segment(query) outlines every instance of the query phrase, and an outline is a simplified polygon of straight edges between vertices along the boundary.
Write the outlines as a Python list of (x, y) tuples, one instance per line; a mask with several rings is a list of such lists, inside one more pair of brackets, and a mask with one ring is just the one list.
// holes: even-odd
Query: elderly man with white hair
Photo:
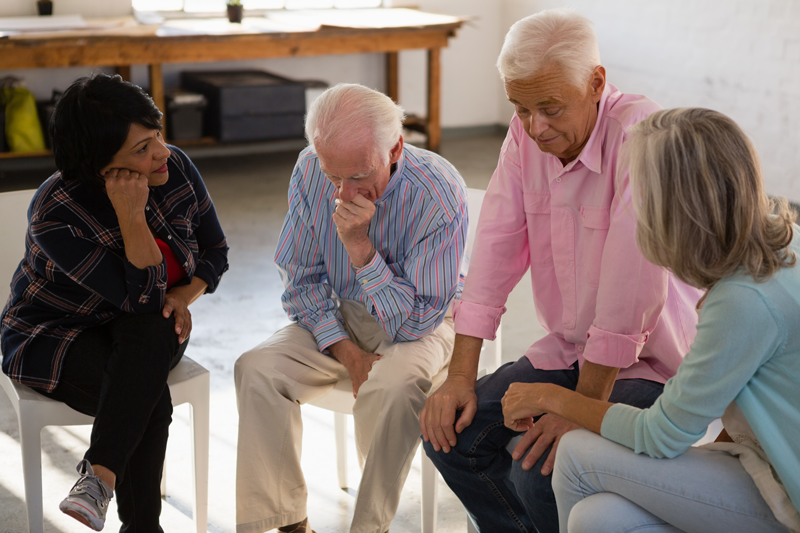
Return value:
[[(624, 94), (608, 83), (590, 21), (571, 10), (548, 10), (521, 20), (510, 29), (497, 62), (508, 98), (516, 110), (483, 204), (467, 281), (461, 298), (455, 307), (455, 346), (446, 383), (428, 399), (420, 418), (425, 450), (469, 512), (480, 531), (558, 532), (558, 515), (550, 477), (560, 437), (577, 426), (552, 414), (537, 419), (511, 454), (504, 448), (517, 433), (504, 426), (501, 400), (512, 382), (549, 382), (576, 390), (587, 397), (641, 407), (651, 406), (678, 367), (695, 335), (697, 291), (643, 258), (635, 243), (635, 225), (625, 162), (620, 154), (627, 128), (660, 108), (644, 96)], [(532, 345), (521, 359), (475, 382), (482, 339), (493, 339), (510, 292), (529, 267), (537, 316), (547, 334)]]
[(340, 84), (323, 93), (311, 106), (306, 121), (306, 134), (310, 146), (301, 152), (290, 181), (288, 210), (274, 258), (284, 280), (283, 306), (293, 323), (239, 358), (234, 368), (239, 412), (237, 483), (237, 533), (260, 533), (277, 527), (279, 531), (310, 532), (306, 507), (307, 490), (300, 464), (302, 428), (300, 405), (328, 393), (337, 381), (348, 378), (352, 381), (357, 451), (362, 471), (351, 531), (362, 533), (385, 533), (393, 519), (419, 438), (418, 416), (437, 374), (449, 363), (454, 337), (450, 305), (463, 286), (462, 266), (468, 223), (465, 183), (454, 167), (441, 156), (403, 143), (402, 130), (403, 110), (383, 94), (359, 85)]

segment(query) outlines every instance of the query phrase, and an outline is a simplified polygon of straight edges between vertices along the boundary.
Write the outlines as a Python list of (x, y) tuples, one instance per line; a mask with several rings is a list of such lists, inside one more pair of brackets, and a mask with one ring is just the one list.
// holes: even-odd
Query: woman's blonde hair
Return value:
[(734, 121), (721, 113), (706, 109), (684, 108), (656, 112), (632, 128), (627, 147), (635, 206), (638, 216), (636, 241), (645, 258), (653, 263), (670, 269), (678, 278), (695, 287), (709, 289), (718, 281), (742, 267), (757, 281), (766, 281), (780, 268), (796, 265), (796, 254), (788, 248), (793, 236), (793, 224), (796, 216), (785, 199), (770, 200), (765, 193), (760, 163), (752, 143)]

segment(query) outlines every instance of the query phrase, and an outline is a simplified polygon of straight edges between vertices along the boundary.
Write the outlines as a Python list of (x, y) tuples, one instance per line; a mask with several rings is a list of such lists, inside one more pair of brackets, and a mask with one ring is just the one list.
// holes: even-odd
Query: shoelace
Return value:
[(106, 505), (110, 499), (105, 483), (97, 476), (93, 472), (90, 465), (85, 465), (83, 462), (78, 465), (78, 472), (81, 476), (73, 487), (71, 492), (85, 493), (102, 506)]

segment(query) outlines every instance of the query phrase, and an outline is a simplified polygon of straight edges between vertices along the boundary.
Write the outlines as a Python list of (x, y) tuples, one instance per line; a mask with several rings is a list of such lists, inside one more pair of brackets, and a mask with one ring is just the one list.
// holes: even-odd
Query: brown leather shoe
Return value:
[(283, 533), (316, 533), (310, 528), (307, 517), (300, 522), (278, 528), (278, 532)]

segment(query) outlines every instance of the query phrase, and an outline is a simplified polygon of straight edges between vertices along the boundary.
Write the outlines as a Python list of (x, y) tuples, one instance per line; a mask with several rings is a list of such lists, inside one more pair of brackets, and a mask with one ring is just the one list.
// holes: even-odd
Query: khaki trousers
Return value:
[[(347, 370), (333, 357), (320, 353), (314, 335), (293, 323), (274, 334), (270, 339), (244, 354), (237, 360), (234, 370), (239, 416), (236, 492), (237, 508), (237, 533), (258, 533), (298, 522), (306, 517), (307, 490), (301, 466), (302, 423), (300, 405), (326, 394), (337, 382), (349, 376)], [(351, 339), (364, 350), (384, 356), (374, 364), (367, 380), (361, 387), (354, 405), (355, 435), (362, 477), (357, 496), (351, 531), (357, 533), (383, 533), (387, 531), (397, 509), (402, 489), (420, 440), (419, 414), (434, 385), (434, 378), (449, 364), (454, 338), (452, 318), (447, 317), (437, 330), (417, 341), (393, 343), (361, 303), (342, 299), (340, 309)]]

